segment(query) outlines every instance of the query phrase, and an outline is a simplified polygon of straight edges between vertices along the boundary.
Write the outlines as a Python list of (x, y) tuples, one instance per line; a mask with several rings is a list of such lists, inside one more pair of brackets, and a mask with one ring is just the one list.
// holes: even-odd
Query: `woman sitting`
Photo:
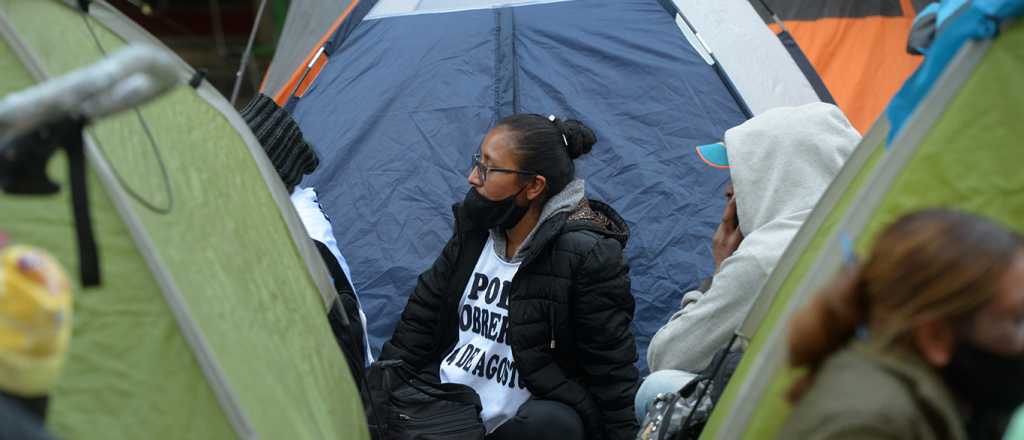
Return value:
[(381, 360), (399, 359), (417, 369), (438, 375), (442, 382), (468, 385), (479, 394), (483, 407), (481, 414), (489, 439), (628, 439), (636, 433), (632, 402), (638, 385), (635, 342), (630, 327), (635, 307), (623, 254), (629, 227), (610, 206), (584, 197), (584, 182), (575, 178), (574, 159), (588, 152), (596, 141), (593, 131), (576, 121), (523, 113), (501, 120), (485, 137), (468, 176), (470, 188), (463, 202), (454, 206), (455, 232), (432, 267), (421, 275), (391, 340), (382, 349)]

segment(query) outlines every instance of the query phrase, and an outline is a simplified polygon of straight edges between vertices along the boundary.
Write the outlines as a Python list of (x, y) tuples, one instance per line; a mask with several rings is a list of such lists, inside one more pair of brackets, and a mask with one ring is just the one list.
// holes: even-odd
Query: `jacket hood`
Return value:
[[(629, 236), (629, 227), (615, 210), (605, 203), (585, 198), (583, 179), (576, 179), (561, 192), (550, 200), (542, 212), (539, 223), (526, 239), (514, 259), (516, 261), (528, 260), (559, 235), (570, 232), (588, 230), (618, 240), (624, 248)], [(504, 238), (502, 234), (495, 234), (491, 231), (500, 255), (504, 253)]]
[(570, 214), (566, 222), (565, 231), (580, 230), (589, 230), (611, 238), (615, 238), (625, 249), (630, 233), (629, 227), (623, 218), (609, 205), (601, 201), (590, 199), (584, 199)]
[(797, 107), (778, 108), (767, 111), (726, 132), (724, 140), (730, 166), (731, 177), (735, 190), (740, 228), (744, 235), (748, 235), (776, 220), (811, 210), (857, 145), (861, 137), (838, 108), (832, 104), (814, 103)]
[(581, 231), (590, 231), (608, 237), (616, 239), (624, 248), (629, 236), (629, 228), (621, 216), (608, 205), (597, 200), (583, 199), (571, 210), (562, 212), (551, 217), (538, 226), (529, 242), (529, 246), (524, 246), (516, 256), (518, 260), (527, 261), (534, 257), (551, 242), (561, 235)]

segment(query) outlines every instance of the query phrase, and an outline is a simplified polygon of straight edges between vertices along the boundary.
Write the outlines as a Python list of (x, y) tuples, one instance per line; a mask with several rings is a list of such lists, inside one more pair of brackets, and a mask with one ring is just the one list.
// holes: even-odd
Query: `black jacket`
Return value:
[[(522, 381), (535, 398), (562, 402), (576, 409), (584, 423), (588, 439), (633, 439), (637, 430), (633, 404), (638, 385), (637, 352), (631, 325), (634, 314), (634, 304), (623, 250), (629, 235), (628, 226), (611, 207), (596, 201), (584, 201), (573, 210), (550, 217), (535, 232), (527, 253), (513, 281), (509, 298), (508, 340)], [(453, 209), (455, 216), (455, 233), (431, 268), (421, 275), (392, 338), (383, 348), (381, 359), (400, 359), (417, 368), (437, 374), (442, 357), (451, 351), (458, 340), (457, 310), (467, 282), (488, 238), (488, 232), (469, 229), (457, 204)]]

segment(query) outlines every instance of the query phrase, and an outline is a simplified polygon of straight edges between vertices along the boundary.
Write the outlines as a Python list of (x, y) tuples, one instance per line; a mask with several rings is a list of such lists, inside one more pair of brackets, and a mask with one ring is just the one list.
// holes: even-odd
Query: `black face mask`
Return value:
[(475, 187), (471, 187), (465, 197), (462, 207), (473, 227), (479, 229), (486, 229), (499, 228), (507, 230), (515, 226), (521, 220), (528, 210), (530, 206), (522, 207), (517, 205), (515, 199), (526, 187), (526, 185), (515, 194), (499, 201), (492, 201), (479, 194)]
[(948, 365), (942, 371), (943, 377), (954, 393), (979, 412), (993, 411), (998, 412), (1013, 411), (1024, 402), (1024, 355), (1009, 356), (996, 354), (979, 348), (968, 342), (959, 342), (956, 347)]

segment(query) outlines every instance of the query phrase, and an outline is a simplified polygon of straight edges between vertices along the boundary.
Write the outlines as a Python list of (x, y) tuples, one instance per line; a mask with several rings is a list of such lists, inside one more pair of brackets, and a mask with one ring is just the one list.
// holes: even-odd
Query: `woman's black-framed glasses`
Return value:
[(479, 174), (482, 183), (485, 183), (487, 179), (487, 174), (490, 172), (502, 172), (523, 175), (536, 175), (537, 173), (533, 172), (517, 170), (502, 168), (490, 167), (482, 163), (480, 154), (475, 154), (472, 156), (473, 160), (473, 168), (470, 170), (476, 170)]

